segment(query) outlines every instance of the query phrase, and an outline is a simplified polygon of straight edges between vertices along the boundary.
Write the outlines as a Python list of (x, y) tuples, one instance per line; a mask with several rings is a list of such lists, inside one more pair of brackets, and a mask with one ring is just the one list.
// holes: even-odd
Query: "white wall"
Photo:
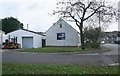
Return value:
[(2, 44), (2, 37), (3, 37), (1, 33), (0, 34), (0, 44)]
[(118, 7), (118, 11), (119, 9), (118, 15), (119, 13), (118, 20), (118, 31), (120, 31), (120, 2), (119, 0)]
[(17, 37), (18, 39), (18, 43), (21, 44), (21, 49), (22, 47), (22, 37), (33, 37), (33, 46), (34, 48), (38, 48), (42, 47), (42, 36), (31, 32), (25, 31), (20, 29), (20, 30), (15, 31), (8, 34), (9, 36), (10, 34), (11, 39), (13, 37)]
[(33, 44), (34, 48), (37, 48), (42, 47), (42, 36), (37, 34), (35, 34), (33, 38)]
[(1, 45), (3, 40), (3, 36), (4, 32), (3, 34), (2, 30), (0, 30), (0, 43)]
[[(60, 20), (56, 22), (46, 33), (46, 45), (49, 46), (78, 46), (79, 40), (78, 32), (71, 26), (68, 24), (63, 20)], [(65, 33), (65, 38), (66, 36), (65, 40), (57, 40), (57, 33)], [(60, 24), (62, 24), (62, 28), (60, 28)]]
[(0, 33), (0, 45), (2, 42), (6, 42), (4, 41), (9, 37), (3, 33)]
[(117, 37), (117, 40), (120, 41), (120, 37)]
[(2, 44), (3, 36), (0, 32), (0, 46)]

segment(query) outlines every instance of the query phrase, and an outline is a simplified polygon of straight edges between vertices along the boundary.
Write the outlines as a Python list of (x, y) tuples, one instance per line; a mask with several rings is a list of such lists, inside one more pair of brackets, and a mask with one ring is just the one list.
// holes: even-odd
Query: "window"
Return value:
[(60, 24), (60, 28), (62, 28), (62, 24)]
[(65, 33), (57, 33), (57, 40), (65, 40)]

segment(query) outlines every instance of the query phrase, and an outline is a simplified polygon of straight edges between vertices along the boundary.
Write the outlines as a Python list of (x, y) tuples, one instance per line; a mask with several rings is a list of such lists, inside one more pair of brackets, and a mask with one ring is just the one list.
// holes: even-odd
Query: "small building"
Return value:
[(54, 25), (50, 27), (46, 32), (46, 46), (76, 46), (81, 45), (80, 42), (81, 44), (80, 40), (80, 36), (78, 31), (74, 29), (74, 28), (61, 18), (57, 21), (57, 22), (53, 24)]
[(9, 36), (11, 38), (17, 37), (17, 43), (19, 43), (22, 49), (23, 48), (41, 48), (42, 46), (42, 37), (44, 37), (40, 34), (36, 33), (36, 32), (25, 29), (20, 29), (18, 30), (17, 30), (7, 34), (7, 36)]
[(3, 44), (7, 38), (7, 36), (4, 31), (0, 30), (0, 48), (2, 48)]
[(0, 31), (0, 44), (2, 44), (2, 38), (4, 33), (1, 29)]
[(1, 29), (0, 31), (0, 48), (2, 48), (3, 36), (4, 33)]

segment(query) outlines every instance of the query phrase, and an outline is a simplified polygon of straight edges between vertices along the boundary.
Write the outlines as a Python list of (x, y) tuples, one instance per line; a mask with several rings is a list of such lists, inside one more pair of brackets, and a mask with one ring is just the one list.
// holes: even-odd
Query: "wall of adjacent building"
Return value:
[[(80, 37), (77, 31), (71, 26), (69, 24), (63, 20), (58, 20), (46, 33), (46, 46), (78, 46), (78, 45), (80, 42), (79, 37)], [(57, 33), (65, 33), (65, 39), (61, 40), (58, 40), (57, 37)], [(62, 25), (62, 28), (60, 28), (60, 25)]]

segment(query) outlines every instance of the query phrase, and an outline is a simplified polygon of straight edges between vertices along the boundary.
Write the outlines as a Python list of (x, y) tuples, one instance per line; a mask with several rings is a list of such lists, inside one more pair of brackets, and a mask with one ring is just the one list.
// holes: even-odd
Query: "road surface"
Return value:
[[(120, 63), (120, 59), (119, 61), (120, 57), (120, 55), (119, 48), (120, 50), (120, 45), (116, 44), (105, 44), (104, 46), (112, 50), (108, 52), (105, 52), (103, 53), (105, 57), (106, 56), (108, 58), (110, 58), (113, 62), (118, 63)], [(107, 62), (107, 61), (106, 60), (106, 62)]]
[(116, 52), (119, 52), (115, 50), (117, 50), (117, 46), (119, 45), (113, 44), (107, 44), (103, 46), (108, 47), (112, 48), (113, 49), (109, 52), (94, 53), (84, 54), (62, 54), (56, 53), (58, 54), (52, 53), (32, 53), (24, 52), (8, 51), (10, 50), (6, 51), (3, 51), (2, 54), (2, 59), (3, 63), (21, 63), (40, 64), (40, 63), (45, 64), (79, 64), (86, 65), (84, 64), (91, 65), (113, 65), (117, 63), (118, 63), (118, 53)]

